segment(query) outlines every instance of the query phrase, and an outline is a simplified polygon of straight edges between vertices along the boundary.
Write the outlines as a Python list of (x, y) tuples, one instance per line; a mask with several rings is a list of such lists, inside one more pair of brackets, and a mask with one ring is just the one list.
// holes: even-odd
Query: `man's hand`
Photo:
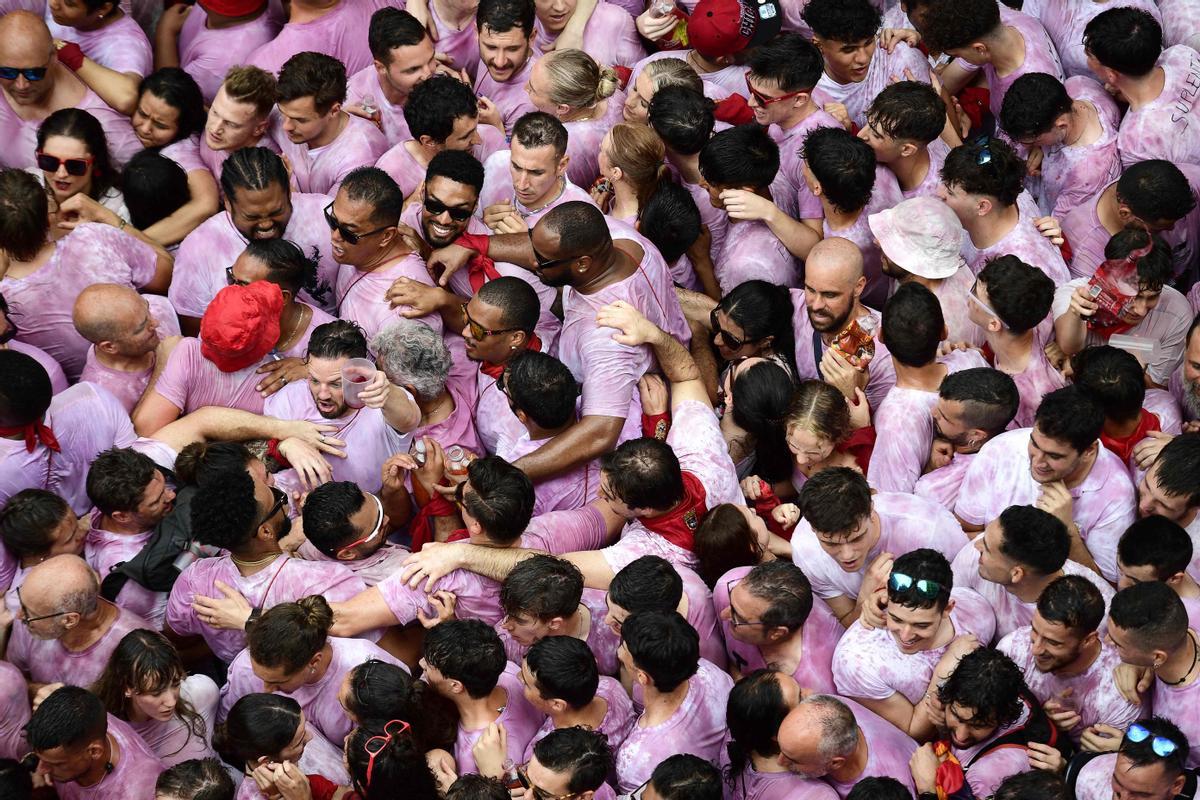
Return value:
[(617, 329), (618, 333), (612, 335), (613, 340), (620, 344), (632, 347), (645, 344), (652, 344), (662, 335), (662, 331), (645, 317), (639, 310), (625, 301), (619, 300), (601, 307), (597, 313), (597, 326)]
[(56, 682), (43, 685), (36, 693), (31, 704), (31, 711), (36, 712), (43, 701), (56, 691), (66, 685), (61, 682)]
[(221, 581), (215, 581), (215, 587), (224, 597), (220, 599), (196, 595), (191, 606), (201, 621), (214, 628), (221, 629), (243, 631), (251, 613), (251, 607), (244, 597), (235, 589)]
[(433, 251), (427, 261), (427, 267), (431, 276), (435, 278), (439, 286), (447, 286), (450, 278), (454, 273), (466, 266), (471, 259), (478, 254), (474, 251), (460, 245), (452, 244), (443, 248)]
[(485, 97), (479, 97), (477, 103), (478, 109), (477, 124), (482, 125), (490, 125), (502, 131), (504, 130), (503, 118), (494, 102)]
[(1030, 766), (1035, 769), (1039, 769), (1061, 775), (1067, 764), (1060, 751), (1049, 745), (1038, 742), (1029, 742), (1027, 746), (1027, 755)]
[(1043, 149), (1039, 146), (1035, 146), (1030, 148), (1026, 163), (1027, 174), (1032, 177), (1040, 174), (1044, 156)]
[(852, 129), (853, 125), (852, 121), (844, 104), (835, 102), (824, 103), (822, 109), (836, 120), (848, 131)]
[(424, 545), (421, 550), (406, 557), (402, 565), (401, 578), (411, 588), (429, 592), (441, 578), (462, 566), (459, 545), (455, 543), (428, 542)]
[(739, 485), (744, 496), (749, 501), (753, 501), (760, 498), (763, 481), (758, 475), (750, 475), (740, 481)]
[(316, 449), (304, 442), (294, 439), (289, 439), (281, 442), (278, 446), (279, 451), (288, 461), (300, 477), (306, 489), (311, 490), (333, 479), (331, 465)]
[(1081, 749), (1090, 752), (1117, 752), (1124, 735), (1123, 731), (1113, 726), (1102, 723), (1097, 723), (1084, 730), (1081, 737)]
[(921, 36), (916, 30), (900, 28), (884, 28), (878, 36), (878, 42), (888, 53), (892, 53), (898, 43), (903, 42), (913, 47), (917, 47), (921, 40)]
[(458, 300), (456, 295), (438, 286), (433, 286), (405, 277), (400, 277), (393, 282), (386, 292), (386, 298), (393, 309), (402, 306), (408, 307), (399, 312), (401, 316), (408, 318), (418, 318), (439, 312)]
[(847, 399), (849, 413), (852, 431), (867, 427), (871, 424), (870, 406), (861, 387), (856, 385), (854, 388), (854, 395), (853, 399)]
[(1160, 431), (1155, 431), (1148, 434), (1148, 436), (1134, 446), (1132, 454), (1138, 467), (1143, 470), (1148, 470), (1165, 446), (1174, 438), (1171, 434)]
[(380, 494), (393, 494), (406, 489), (405, 480), (406, 473), (417, 468), (417, 464), (411, 455), (407, 453), (397, 453), (388, 458), (382, 466), (382, 481), (383, 487)]
[(1069, 733), (1082, 723), (1082, 718), (1078, 711), (1072, 704), (1069, 699), (1073, 692), (1073, 688), (1067, 688), (1055, 698), (1048, 699), (1043, 705), (1044, 710), (1052, 722), (1064, 733)]
[(839, 352), (835, 348), (831, 347), (826, 349), (821, 359), (820, 368), (825, 381), (839, 390), (848, 399), (855, 399), (858, 395), (858, 390), (865, 389), (869, 376), (866, 366), (869, 360), (863, 360), (861, 367), (855, 367)]
[(865, 596), (861, 606), (859, 621), (862, 626), (870, 630), (884, 627), (886, 623), (886, 610), (888, 603), (888, 596), (886, 587), (880, 587)]
[(272, 777), (275, 787), (279, 790), (282, 800), (312, 800), (312, 794), (307, 776), (296, 765), (289, 761), (285, 761), (281, 764), (275, 765)]
[(932, 744), (926, 743), (918, 748), (910, 759), (910, 771), (912, 775), (914, 785), (918, 793), (931, 792), (936, 792), (937, 786), (936, 782), (938, 769), (941, 761), (934, 751)]
[(894, 556), (889, 552), (882, 552), (868, 565), (862, 580), (861, 587), (871, 592), (886, 586), (894, 564)]
[(425, 629), (430, 629), (444, 622), (455, 618), (457, 597), (454, 593), (444, 590), (440, 590), (428, 596), (428, 601), (433, 611), (433, 615), (426, 615), (423, 609), (418, 608), (417, 612), (418, 620)]
[(1148, 667), (1138, 667), (1123, 663), (1115, 668), (1113, 673), (1114, 681), (1121, 693), (1130, 703), (1139, 704), (1143, 702), (1145, 695), (1153, 685), (1156, 678), (1154, 671)]
[(114, 212), (82, 192), (80, 192), (63, 201), (59, 206), (58, 219), (58, 227), (65, 230), (74, 230), (77, 225), (90, 222), (109, 225), (115, 227), (121, 227), (122, 219)]
[(669, 395), (665, 382), (661, 376), (647, 373), (638, 380), (638, 387), (643, 413), (652, 416), (666, 413), (669, 408)]
[(286, 436), (282, 437), (280, 447), (288, 440), (298, 440), (324, 453), (342, 458), (346, 457), (344, 452), (345, 442), (328, 435), (332, 432), (337, 430), (338, 426), (328, 423), (311, 423), (306, 420), (293, 420), (285, 422)]
[(528, 226), (512, 204), (507, 201), (503, 201), (484, 208), (483, 219), (484, 223), (496, 234), (511, 233), (522, 233), (528, 230)]
[(1065, 240), (1063, 236), (1060, 221), (1054, 217), (1050, 216), (1035, 218), (1034, 223), (1041, 234), (1053, 244), (1057, 246), (1061, 246)]
[(489, 777), (498, 778), (503, 776), (503, 763), (507, 756), (507, 735), (504, 725), (498, 721), (488, 725), (472, 747), (472, 751), (479, 774)]
[(1048, 483), (1042, 484), (1041, 492), (1035, 504), (1040, 509), (1058, 518), (1070, 530), (1074, 528), (1073, 513), (1073, 499), (1068, 488), (1063, 481), (1055, 481)]
[(360, 390), (359, 399), (365, 408), (380, 409), (385, 405), (391, 393), (393, 386), (385, 373), (381, 370), (376, 370), (365, 386)]
[(945, 466), (952, 462), (954, 455), (954, 450), (953, 446), (949, 441), (939, 438), (935, 438), (931, 445), (931, 450), (928, 462), (925, 466), (924, 473), (928, 473)]
[(1070, 302), (1069, 311), (1082, 319), (1090, 319), (1099, 309), (1099, 304), (1094, 301), (1090, 294), (1088, 286), (1085, 284), (1075, 288), (1071, 295)]
[(777, 205), (770, 200), (749, 191), (738, 189), (728, 189), (720, 192), (720, 198), (729, 217), (736, 220), (760, 220), (769, 222), (776, 218), (780, 211)]
[(156, 39), (176, 40), (193, 6), (181, 4), (164, 9), (159, 19), (155, 33)]
[(650, 10), (646, 10), (635, 18), (635, 26), (641, 36), (651, 42), (658, 41), (672, 32), (678, 21), (673, 14), (658, 16), (654, 14)]
[(262, 373), (265, 377), (256, 384), (256, 389), (264, 398), (273, 395), (289, 383), (308, 379), (308, 370), (303, 360), (296, 357), (289, 357), (265, 363), (256, 370), (257, 375)]

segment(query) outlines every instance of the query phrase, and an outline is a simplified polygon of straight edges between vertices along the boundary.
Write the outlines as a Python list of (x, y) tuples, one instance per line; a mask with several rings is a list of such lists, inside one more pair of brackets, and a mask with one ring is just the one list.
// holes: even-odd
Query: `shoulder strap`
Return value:
[(1067, 798), (1075, 798), (1076, 794), (1076, 786), (1082, 769), (1091, 761), (1098, 756), (1105, 755), (1103, 752), (1095, 752), (1081, 751), (1071, 758), (1067, 764), (1065, 772), (1063, 777), (1067, 787)]

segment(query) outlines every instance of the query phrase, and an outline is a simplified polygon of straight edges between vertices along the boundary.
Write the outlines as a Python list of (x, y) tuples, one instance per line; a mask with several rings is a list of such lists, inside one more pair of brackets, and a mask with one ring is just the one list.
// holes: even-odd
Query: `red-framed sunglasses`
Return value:
[(384, 735), (370, 737), (364, 744), (364, 750), (369, 756), (366, 778), (366, 788), (369, 788), (372, 779), (373, 765), (376, 756), (389, 744), (396, 738), (408, 732), (411, 728), (408, 722), (396, 718), (387, 722), (383, 727)]
[(776, 97), (770, 97), (753, 88), (750, 82), (749, 71), (744, 76), (747, 89), (753, 97), (761, 106), (766, 107), (776, 103), (794, 98), (803, 93), (803, 90), (792, 92)]
[(56, 173), (60, 166), (64, 166), (68, 175), (79, 177), (87, 174), (94, 162), (94, 156), (79, 158), (62, 158), (40, 151), (35, 152), (37, 167), (46, 172)]

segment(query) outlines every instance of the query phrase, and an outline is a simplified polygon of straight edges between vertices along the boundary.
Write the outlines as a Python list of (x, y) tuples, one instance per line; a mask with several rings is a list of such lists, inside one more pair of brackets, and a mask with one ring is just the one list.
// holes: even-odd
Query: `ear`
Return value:
[(811, 92), (802, 92), (795, 97), (793, 101), (793, 108), (797, 108), (797, 109), (805, 107), (811, 100)]
[(117, 346), (115, 342), (108, 340), (104, 340), (95, 344), (96, 349), (100, 352), (103, 352), (107, 354), (116, 354)]
[(1010, 574), (1011, 584), (1019, 584), (1024, 578), (1024, 567), (1018, 565), (1011, 568)]
[(327, 115), (335, 115), (339, 114), (342, 110), (343, 105), (342, 102), (335, 102), (331, 107)]
[(556, 168), (556, 177), (562, 177), (565, 173), (570, 160), (569, 154), (565, 154), (560, 160)]
[(859, 278), (856, 282), (853, 291), (853, 297), (857, 300), (865, 289), (867, 282), (866, 276), (864, 275)]
[(98, 761), (105, 758), (104, 745), (101, 741), (93, 741), (86, 746), (85, 751), (87, 758), (94, 761)]
[(264, 135), (267, 131), (270, 125), (270, 116), (269, 114), (254, 127), (254, 135), (256, 138)]
[(420, 146), (426, 148), (437, 148), (440, 144), (427, 134), (422, 134), (417, 141)]
[(1183, 581), (1185, 573), (1179, 572), (1168, 577), (1164, 582), (1173, 588), (1177, 588)]
[(1168, 795), (1171, 796), (1177, 796), (1181, 794), (1186, 782), (1187, 773), (1183, 773), (1178, 776), (1173, 783)]
[(943, 611), (944, 615), (949, 615), (954, 609), (956, 605), (955, 599), (951, 598), (947, 603)]
[(1100, 643), (1100, 636), (1098, 631), (1091, 631), (1082, 638), (1081, 642), (1081, 646), (1090, 646), (1093, 642)]
[(373, 59), (372, 63), (378, 74), (382, 77), (387, 72), (387, 68), (382, 62), (377, 59)]
[(987, 44), (980, 42), (974, 42), (969, 45), (969, 49), (977, 56), (981, 58), (990, 58), (990, 50)]
[(912, 142), (905, 142), (901, 147), (900, 153), (901, 157), (910, 157), (914, 155), (918, 152), (918, 145)]
[(831, 759), (829, 763), (829, 773), (837, 772), (846, 762), (846, 757), (839, 756)]
[(355, 552), (341, 549), (336, 552), (336, 560), (341, 561), (355, 561)]
[(992, 199), (988, 197), (982, 197), (977, 200), (977, 216), (985, 216), (995, 208), (995, 205)]

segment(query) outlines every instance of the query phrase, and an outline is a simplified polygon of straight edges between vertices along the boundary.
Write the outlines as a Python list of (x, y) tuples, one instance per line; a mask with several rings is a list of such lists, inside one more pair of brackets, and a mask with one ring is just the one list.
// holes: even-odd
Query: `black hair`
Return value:
[(751, 50), (746, 61), (749, 71), (756, 79), (774, 84), (781, 91), (787, 93), (813, 90), (822, 75), (824, 64), (820, 50), (800, 33), (781, 33), (773, 39)]
[(197, 486), (206, 482), (214, 476), (221, 476), (227, 471), (245, 471), (256, 458), (242, 442), (198, 442), (187, 445), (180, 453), (175, 465), (175, 475), (181, 484)]
[(495, 33), (502, 34), (518, 28), (527, 39), (533, 33), (536, 14), (534, 0), (481, 0), (475, 14), (475, 22), (478, 32), (485, 26)]
[(1177, 166), (1167, 160), (1156, 159), (1138, 162), (1125, 169), (1118, 178), (1116, 191), (1119, 202), (1125, 204), (1138, 219), (1152, 223), (1164, 220), (1178, 221), (1188, 215), (1196, 207), (1196, 197), (1187, 178)]
[(346, 101), (347, 79), (345, 65), (338, 59), (323, 53), (304, 51), (291, 56), (280, 69), (277, 82), (278, 102), (288, 102), (310, 96), (317, 114), (327, 114), (334, 105)]
[(255, 495), (254, 481), (244, 469), (228, 470), (201, 484), (191, 503), (190, 511), (193, 536), (199, 543), (231, 550), (244, 546), (255, 534), (261, 515)]
[(302, 509), (303, 530), (306, 538), (324, 555), (335, 558), (339, 549), (358, 538), (358, 533), (350, 522), (350, 517), (361, 509), (364, 503), (369, 503), (368, 495), (355, 483), (350, 481), (329, 481), (312, 490), (309, 494)]
[(1123, 422), (1137, 419), (1141, 413), (1146, 391), (1144, 370), (1135, 356), (1128, 352), (1108, 345), (1089, 346), (1071, 357), (1074, 384), (1100, 407), (1105, 418)]
[(757, 279), (752, 279), (739, 284), (727, 293), (718, 301), (716, 309), (725, 313), (730, 319), (741, 327), (748, 341), (762, 341), (771, 336), (771, 348), (774, 353), (782, 355), (790, 368), (795, 369), (795, 343), (792, 319), (794, 308), (790, 292), (786, 287)]
[(878, 31), (882, 21), (880, 13), (868, 0), (810, 0), (801, 13), (801, 17), (815, 35), (825, 39), (839, 42), (854, 43), (873, 38)]
[(672, 508), (684, 498), (685, 492), (680, 464), (677, 456), (669, 445), (654, 438), (644, 437), (626, 441), (600, 458), (601, 468), (608, 480), (610, 491), (630, 508), (664, 510)]
[(411, 676), (406, 669), (391, 663), (371, 658), (350, 669), (346, 709), (357, 721), (402, 719), (411, 722), (414, 737), (423, 751), (435, 748), (452, 749), (457, 736), (458, 713), (454, 705), (426, 683)]
[(599, 673), (595, 655), (586, 642), (571, 636), (551, 636), (540, 639), (531, 646), (525, 657), (530, 672), (534, 678), (536, 691), (546, 700), (560, 699), (576, 710), (581, 710), (595, 698), (599, 683)]
[(1200, 505), (1200, 433), (1186, 433), (1172, 438), (1159, 453), (1154, 463), (1157, 467), (1156, 474), (1157, 481), (1164, 494), (1171, 497), (1187, 496), (1189, 507)]
[(946, 121), (945, 104), (940, 95), (924, 82), (906, 80), (890, 84), (878, 94), (867, 109), (866, 116), (868, 123), (893, 139), (914, 141), (927, 145), (939, 137)]
[(513, 126), (511, 141), (530, 149), (548, 146), (554, 150), (556, 160), (561, 159), (566, 152), (568, 139), (568, 134), (562, 122), (552, 115), (538, 111), (532, 111), (520, 117)]
[(279, 669), (288, 675), (294, 675), (306, 666), (328, 643), (329, 632), (333, 624), (333, 610), (322, 595), (311, 595), (292, 602), (279, 603), (264, 611), (258, 621), (249, 627), (246, 635), (247, 647), (253, 662), (268, 668)]
[(674, 264), (695, 243), (701, 232), (702, 219), (696, 202), (688, 190), (672, 181), (665, 180), (658, 183), (641, 209), (638, 218), (638, 231), (653, 243), (668, 264)]
[(1038, 769), (1025, 772), (1017, 773), (1009, 776), (1002, 781), (992, 796), (992, 800), (1071, 800), (1062, 777), (1055, 773)]
[[(47, 241), (49, 229), (49, 199), (47, 191), (38, 178), (22, 169), (12, 168), (0, 171), (0, 245), (13, 258), (24, 261), (32, 260)], [(9, 373), (5, 371), (6, 381)]]
[(455, 120), (461, 117), (477, 118), (478, 114), (478, 100), (471, 88), (456, 78), (446, 75), (434, 75), (414, 87), (404, 105), (404, 117), (413, 139), (419, 141), (421, 136), (429, 136), (434, 142), (443, 143), (453, 134)]
[(122, 177), (124, 201), (130, 216), (130, 222), (136, 229), (143, 230), (172, 215), (192, 199), (187, 179), (187, 174), (179, 164), (153, 150), (144, 150), (134, 155), (127, 163)]
[(532, 751), (541, 765), (550, 771), (561, 774), (570, 771), (570, 776), (566, 787), (568, 792), (576, 794), (599, 789), (614, 766), (614, 754), (604, 734), (582, 726), (573, 726), (554, 730), (533, 744)]
[(1136, 250), (1151, 244), (1150, 251), (1136, 260), (1136, 265), (1140, 290), (1158, 291), (1173, 279), (1174, 265), (1170, 246), (1158, 234), (1152, 235), (1145, 230), (1137, 228), (1125, 228), (1112, 236), (1105, 245), (1104, 254), (1106, 259), (1124, 259)]
[(658, 764), (653, 771), (649, 782), (661, 800), (720, 800), (722, 796), (722, 779), (718, 768), (708, 761), (691, 754), (677, 754), (668, 757)]
[(1097, 442), (1103, 430), (1104, 414), (1100, 406), (1078, 386), (1068, 386), (1045, 395), (1035, 414), (1035, 427), (1040, 434), (1056, 440), (1065, 442), (1078, 453), (1082, 453)]
[(349, 320), (336, 319), (316, 327), (311, 334), (307, 351), (308, 357), (329, 359), (342, 358), (369, 358), (366, 338), (361, 327)]
[(645, 611), (630, 615), (622, 624), (621, 637), (636, 667), (649, 675), (655, 688), (662, 693), (670, 692), (696, 674), (700, 661), (699, 634), (678, 612)]
[(435, 177), (443, 177), (451, 181), (472, 187), (477, 195), (481, 192), (484, 181), (484, 169), (478, 159), (470, 151), (442, 150), (431, 159), (426, 171), (426, 185)]
[(1164, 46), (1161, 25), (1146, 11), (1129, 7), (1113, 7), (1097, 15), (1085, 26), (1083, 37), (1084, 48), (1105, 67), (1133, 77), (1144, 77), (1154, 68)]
[[(940, 174), (943, 182), (946, 186), (961, 188), (966, 193), (993, 197), (1003, 208), (1014, 205), (1023, 188), (1026, 164), (1005, 141), (994, 138), (982, 137), (953, 148), (947, 155)], [(992, 3), (996, 0), (986, 0)]]
[(445, 678), (461, 681), (469, 697), (476, 699), (484, 698), (495, 688), (507, 662), (504, 646), (499, 636), (493, 628), (478, 619), (454, 619), (442, 623), (427, 631), (424, 639), (423, 654), (425, 661), (440, 672)]
[(657, 555), (644, 555), (632, 561), (615, 574), (608, 587), (608, 598), (612, 602), (631, 613), (646, 611), (674, 611), (682, 600), (684, 590), (682, 578), (671, 563)]
[(468, 467), (468, 478), (472, 491), (464, 496), (464, 509), (478, 521), (490, 540), (499, 544), (506, 544), (517, 540), (525, 530), (532, 516), (534, 501), (534, 489), (531, 481), (524, 472), (497, 456), (487, 456), (471, 461)]
[(294, 297), (302, 290), (307, 291), (310, 296), (319, 301), (331, 291), (329, 285), (318, 281), (319, 255), (315, 247), (307, 256), (299, 246), (283, 238), (269, 239), (252, 239), (247, 245), (243, 253), (263, 263), (267, 268), (266, 280), (290, 291)]
[(1139, 648), (1147, 650), (1159, 649), (1169, 651), (1175, 650), (1188, 636), (1189, 621), (1185, 606), (1174, 590), (1162, 582), (1142, 582), (1118, 591), (1110, 602), (1109, 613), (1112, 624), (1129, 632)]
[(1118, 543), (1117, 554), (1120, 563), (1127, 567), (1151, 566), (1157, 580), (1164, 581), (1177, 574), (1186, 572), (1194, 554), (1193, 543), (1186, 530), (1176, 522), (1157, 514), (1141, 518), (1133, 522), (1122, 535)]
[(236, 787), (227, 770), (217, 758), (189, 759), (167, 768), (159, 774), (155, 787), (156, 795), (197, 800), (234, 800)]
[(852, 212), (864, 208), (870, 200), (875, 185), (877, 164), (874, 152), (866, 142), (842, 128), (823, 127), (812, 130), (805, 136), (801, 153), (813, 175), (820, 184), (822, 194), (837, 209), (844, 212)]
[[(928, 548), (918, 548), (895, 558), (891, 573), (905, 575), (912, 579), (912, 584), (908, 588), (900, 589), (896, 588), (890, 578), (887, 586), (889, 604), (896, 604), (915, 609), (936, 608), (939, 612), (944, 610), (950, 599), (953, 583), (953, 574), (950, 564), (942, 553)], [(919, 589), (917, 584), (922, 580), (937, 584), (938, 588), (932, 595)]]
[(47, 490), (33, 488), (22, 490), (11, 496), (0, 509), (0, 540), (7, 551), (18, 559), (48, 555), (53, 543), (52, 536), (56, 528), (69, 516), (75, 517), (71, 506), (60, 496)]
[(46, 370), (36, 359), (22, 352), (10, 349), (0, 350), (0, 374), (4, 374), (4, 379), (0, 384), (0, 425), (21, 427), (42, 419), (49, 407), (52, 395), (52, 387)]
[(243, 147), (233, 152), (224, 162), (221, 168), (220, 185), (222, 195), (228, 199), (235, 198), (237, 189), (262, 190), (272, 185), (279, 185), (290, 197), (289, 178), (287, 170), (281, 157), (274, 152), (264, 147)]
[(543, 429), (557, 429), (575, 419), (579, 386), (570, 370), (560, 360), (541, 352), (526, 350), (519, 353), (506, 364), (505, 389), (515, 409), (528, 416), (531, 421)]
[(774, 669), (764, 668), (752, 672), (742, 677), (730, 691), (726, 706), (726, 722), (729, 734), (727, 749), (729, 764), (726, 781), (733, 789), (751, 762), (752, 755), (767, 757), (778, 756), (780, 749), (776, 738), (781, 724), (789, 712), (778, 681), (778, 674)]
[(537, 224), (548, 232), (558, 236), (560, 253), (566, 257), (576, 257), (586, 255), (595, 256), (612, 247), (612, 238), (605, 216), (593, 203), (575, 200), (559, 204), (549, 211)]
[(1053, 280), (1043, 271), (1024, 262), (1017, 255), (1005, 255), (989, 260), (977, 275), (977, 280), (986, 286), (990, 305), (1005, 326), (1015, 334), (1021, 334), (1037, 326), (1051, 311), (1055, 288)]
[(339, 190), (345, 192), (348, 200), (369, 203), (373, 209), (371, 220), (373, 224), (394, 225), (398, 224), (404, 203), (404, 194), (394, 179), (384, 171), (376, 167), (368, 166), (354, 169), (342, 180)]
[(367, 742), (374, 738), (386, 736), (388, 720), (367, 720), (352, 730), (345, 744), (344, 752), (352, 786), (361, 800), (391, 800), (401, 795), (412, 800), (435, 800), (441, 796), (437, 782), (411, 729), (397, 734), (395, 726), (382, 747), (372, 756), (368, 751)]
[(567, 560), (545, 554), (534, 554), (518, 563), (505, 579), (500, 588), (500, 603), (507, 615), (531, 614), (544, 622), (557, 617), (569, 617), (578, 610), (584, 584), (580, 569)]
[[(1158, 763), (1162, 764), (1167, 777), (1173, 779), (1184, 773), (1187, 768), (1190, 751), (1190, 745), (1185, 734), (1171, 721), (1161, 716), (1139, 719), (1136, 723), (1147, 730), (1151, 735), (1140, 742), (1134, 742), (1129, 736), (1127, 731), (1120, 744), (1118, 752), (1130, 761), (1132, 765), (1141, 767)], [(1154, 741), (1158, 736), (1167, 739), (1176, 745), (1176, 750), (1165, 756), (1160, 756), (1155, 752)]]
[(77, 686), (65, 685), (44, 698), (24, 727), (25, 737), (30, 748), (36, 752), (45, 751), (57, 748), (72, 748), (85, 745), (103, 738), (108, 729), (107, 713), (100, 699), (86, 689)]
[(1073, 101), (1062, 82), (1055, 77), (1045, 73), (1036, 72), (1025, 74), (1016, 79), (1005, 94), (1000, 113), (1000, 123), (1005, 132), (1016, 141), (1038, 137), (1050, 131), (1058, 117), (1071, 112)]
[(819, 471), (807, 480), (799, 493), (798, 504), (802, 517), (807, 520), (814, 532), (830, 535), (847, 535), (872, 511), (872, 502), (870, 489), (862, 473), (847, 467), (834, 467)]
[(982, 430), (993, 436), (1003, 432), (1014, 417), (1019, 407), (1020, 395), (1012, 377), (998, 370), (988, 367), (976, 367), (948, 374), (939, 386), (939, 396), (944, 399), (962, 403), (964, 422), (968, 427)]
[(942, 52), (967, 47), (988, 37), (1002, 24), (997, 0), (966, 0), (962, 2), (947, 0), (935, 0), (929, 12), (924, 18), (923, 38), (932, 49)]
[(420, 44), (427, 36), (424, 26), (408, 12), (402, 9), (391, 7), (377, 9), (372, 15), (369, 24), (367, 42), (368, 48), (374, 59), (385, 65), (391, 64), (391, 49)]
[(1042, 592), (1037, 601), (1037, 611), (1046, 622), (1058, 623), (1082, 636), (1097, 630), (1104, 618), (1106, 609), (1105, 598), (1090, 580), (1080, 575), (1064, 575), (1049, 584)]
[(1028, 694), (1022, 671), (1006, 654), (992, 648), (980, 648), (963, 657), (951, 675), (937, 690), (938, 699), (948, 709), (953, 703), (972, 710), (972, 716), (968, 721), (974, 725), (1003, 727), (1015, 721), (1023, 710), (1023, 694)]
[(501, 276), (485, 282), (476, 293), (476, 298), (482, 302), (500, 309), (502, 313), (502, 324), (506, 327), (519, 329), (528, 335), (533, 333), (539, 321), (541, 310), (540, 301), (536, 292), (528, 282), (514, 276)]
[(912, 800), (912, 793), (895, 778), (883, 776), (862, 778), (856, 783), (847, 796), (845, 800)]
[(741, 370), (732, 383), (732, 397), (736, 398), (732, 410), (732, 417), (735, 423), (753, 437), (755, 473), (770, 483), (790, 478), (795, 463), (786, 443), (786, 415), (795, 387), (791, 374), (774, 360), (763, 360)]
[(135, 511), (142, 501), (145, 489), (159, 471), (158, 466), (147, 456), (131, 448), (118, 448), (114, 447), (97, 454), (89, 467), (86, 480), (86, 489), (89, 500), (104, 514)]
[(800, 630), (810, 615), (814, 604), (811, 583), (800, 567), (787, 560), (776, 559), (755, 565), (741, 581), (741, 586), (753, 596), (770, 604), (762, 613), (759, 620), (766, 631), (782, 626), (792, 632)]
[(205, 105), (202, 91), (193, 77), (180, 67), (165, 67), (156, 70), (142, 79), (139, 84), (137, 94), (139, 100), (146, 91), (178, 111), (177, 130), (172, 142), (181, 141), (204, 130), (206, 119)]
[(213, 736), (212, 747), (226, 763), (236, 766), (249, 764), (264, 756), (274, 759), (294, 740), (302, 718), (302, 711), (298, 701), (285, 695), (270, 693), (252, 693), (239, 698), (228, 712), (224, 722), (216, 725)]
[(708, 511), (695, 531), (692, 551), (696, 559), (695, 571), (710, 589), (714, 588), (722, 575), (732, 568), (743, 566), (753, 566), (763, 561), (764, 549), (757, 535), (738, 505), (723, 503)]
[(487, 777), (474, 773), (467, 773), (459, 776), (447, 790), (445, 796), (445, 800), (509, 800), (510, 792), (500, 779)]
[[(22, 763), (10, 758), (0, 758), (0, 795), (11, 800), (30, 800), (33, 796), (32, 771)], [(212, 800), (226, 800), (226, 798), (212, 798)], [(232, 800), (231, 794), (227, 800)], [(201, 800), (209, 800), (207, 797)]]
[(37, 130), (36, 141), (37, 150), (43, 150), (48, 139), (53, 136), (62, 136), (83, 142), (92, 158), (92, 199), (98, 200), (112, 188), (119, 188), (121, 184), (120, 171), (111, 158), (104, 129), (98, 119), (88, 111), (80, 108), (68, 107), (53, 112), (42, 121)]
[(691, 88), (676, 85), (663, 87), (656, 91), (648, 107), (648, 122), (670, 150), (682, 155), (695, 155), (700, 153), (712, 136), (715, 125), (714, 106), (713, 101)]
[(945, 323), (940, 302), (930, 289), (916, 282), (907, 282), (900, 285), (886, 301), (883, 308), (881, 325), (883, 338), (892, 357), (901, 364), (914, 368), (927, 366), (937, 359), (939, 343), (944, 339)]
[(1062, 569), (1067, 560), (1070, 547), (1070, 537), (1063, 522), (1053, 515), (1034, 506), (1013, 505), (1001, 512), (999, 520), (1002, 536), (999, 550), (1006, 557), (1042, 576), (1048, 576)]

